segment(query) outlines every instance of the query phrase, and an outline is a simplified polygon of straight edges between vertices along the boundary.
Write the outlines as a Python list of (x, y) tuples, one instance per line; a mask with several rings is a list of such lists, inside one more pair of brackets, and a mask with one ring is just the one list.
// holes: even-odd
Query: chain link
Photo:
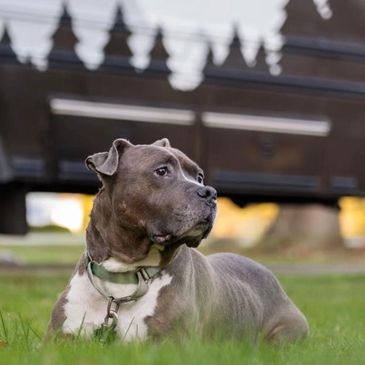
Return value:
[(103, 326), (107, 328), (114, 329), (115, 329), (116, 326), (118, 321), (118, 312), (120, 304), (119, 302), (115, 301), (115, 297), (110, 296), (108, 299), (107, 313), (104, 319), (104, 321)]

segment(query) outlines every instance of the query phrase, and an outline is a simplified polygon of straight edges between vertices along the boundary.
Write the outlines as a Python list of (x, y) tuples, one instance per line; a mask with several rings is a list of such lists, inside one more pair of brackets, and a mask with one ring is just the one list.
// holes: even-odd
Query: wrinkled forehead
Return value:
[(180, 164), (184, 171), (186, 171), (191, 175), (195, 176), (198, 172), (203, 174), (203, 170), (193, 161), (182, 152), (179, 150), (171, 147), (167, 149), (177, 158), (180, 163)]
[(127, 150), (123, 158), (123, 164), (130, 166), (139, 167), (142, 169), (149, 168), (158, 168), (160, 165), (169, 163), (173, 165), (177, 165), (190, 175), (194, 176), (203, 172), (201, 168), (181, 151), (177, 149), (169, 147), (164, 147), (149, 145), (137, 145)]

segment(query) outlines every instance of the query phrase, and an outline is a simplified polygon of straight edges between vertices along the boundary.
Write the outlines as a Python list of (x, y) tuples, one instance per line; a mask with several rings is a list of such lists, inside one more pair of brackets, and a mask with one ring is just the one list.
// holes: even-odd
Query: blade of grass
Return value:
[(8, 342), (9, 341), (8, 334), (8, 329), (6, 324), (5, 323), (4, 317), (2, 312), (0, 309), (0, 318), (2, 331), (4, 335), (4, 339)]
[(79, 340), (81, 335), (82, 328), (83, 328), (86, 315), (86, 311), (83, 316), (82, 321), (76, 336), (76, 340)]

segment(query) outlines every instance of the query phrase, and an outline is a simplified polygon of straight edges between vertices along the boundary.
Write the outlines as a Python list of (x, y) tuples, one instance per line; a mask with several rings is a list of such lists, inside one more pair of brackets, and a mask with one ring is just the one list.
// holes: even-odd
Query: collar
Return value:
[[(94, 288), (103, 296), (108, 299), (113, 298), (113, 301), (119, 303), (134, 301), (144, 295), (148, 290), (150, 280), (157, 276), (161, 269), (154, 267), (140, 267), (135, 270), (126, 272), (113, 272), (109, 271), (100, 263), (93, 261), (87, 253), (86, 268), (89, 279)], [(136, 290), (131, 295), (123, 297), (117, 298), (112, 297), (111, 295), (107, 293), (95, 283), (94, 276), (101, 280), (119, 284), (136, 284), (137, 286)]]

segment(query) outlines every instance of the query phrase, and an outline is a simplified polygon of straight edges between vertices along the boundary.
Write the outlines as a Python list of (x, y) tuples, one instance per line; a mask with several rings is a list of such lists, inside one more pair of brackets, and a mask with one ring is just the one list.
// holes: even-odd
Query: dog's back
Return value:
[[(160, 297), (161, 303), (177, 296), (189, 299), (177, 304), (181, 312), (189, 313), (188, 317), (191, 321), (197, 317), (200, 324), (200, 332), (207, 335), (214, 334), (224, 334), (231, 337), (248, 337), (255, 340), (260, 333), (268, 340), (276, 342), (292, 341), (304, 337), (308, 331), (308, 326), (304, 316), (288, 297), (273, 274), (263, 266), (248, 258), (228, 253), (223, 253), (204, 256), (196, 250), (183, 245), (175, 258), (166, 269), (173, 278), (171, 284)], [(159, 317), (159, 308), (157, 308), (155, 316)], [(178, 288), (179, 293), (171, 293)]]
[[(229, 296), (227, 291), (240, 292), (245, 296), (247, 301), (256, 306), (254, 312), (257, 312), (255, 316), (261, 324), (259, 328), (267, 339), (278, 342), (286, 340), (294, 340), (304, 337), (308, 331), (308, 325), (304, 316), (289, 298), (286, 294), (273, 273), (262, 265), (246, 257), (228, 253), (221, 253), (208, 256), (207, 259), (214, 268), (214, 270), (222, 281), (222, 290)], [(225, 290), (226, 283), (229, 283), (230, 288)]]

